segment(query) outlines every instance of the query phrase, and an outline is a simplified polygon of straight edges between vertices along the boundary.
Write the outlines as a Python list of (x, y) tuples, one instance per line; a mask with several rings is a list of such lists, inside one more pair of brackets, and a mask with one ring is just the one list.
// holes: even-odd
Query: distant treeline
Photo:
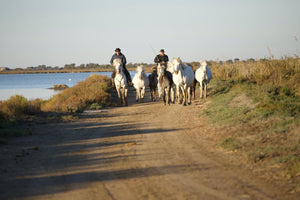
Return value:
[[(25, 68), (18, 68), (12, 69), (5, 67), (0, 68), (0, 73), (45, 73), (50, 72), (54, 73), (75, 72), (86, 72), (93, 71), (91, 72), (98, 71), (113, 71), (113, 69), (112, 65), (108, 64), (102, 64), (92, 63), (76, 65), (75, 63), (70, 63), (72, 64), (65, 64), (64, 67), (55, 66), (55, 67), (44, 65), (33, 66)], [(140, 63), (128, 63), (126, 66), (128, 70), (135, 70), (138, 65), (143, 65), (146, 70), (151, 68), (156, 65), (154, 64)]]
[[(65, 64), (64, 67), (55, 66), (55, 67), (44, 65), (32, 66), (25, 68), (18, 68), (12, 69), (5, 67), (1, 67), (0, 69), (0, 73), (46, 73), (50, 72), (55, 73), (76, 72), (87, 72), (92, 71), (90, 72), (99, 71), (112, 71), (113, 67), (109, 64), (102, 64), (92, 63), (76, 65), (75, 63), (70, 63), (72, 64)], [(240, 59), (236, 58), (235, 59), (231, 59), (224, 61), (208, 61), (208, 65), (217, 64), (230, 64), (234, 63), (241, 62), (247, 63), (256, 62), (256, 60), (252, 58), (246, 60), (240, 61)], [(138, 63), (128, 63), (126, 66), (128, 70), (132, 71), (135, 70), (138, 65), (143, 65), (145, 70), (149, 72), (150, 71), (152, 67), (156, 66), (156, 64)], [(199, 62), (190, 62), (188, 63), (194, 66), (199, 66)], [(265, 61), (268, 59), (261, 59), (258, 61)]]

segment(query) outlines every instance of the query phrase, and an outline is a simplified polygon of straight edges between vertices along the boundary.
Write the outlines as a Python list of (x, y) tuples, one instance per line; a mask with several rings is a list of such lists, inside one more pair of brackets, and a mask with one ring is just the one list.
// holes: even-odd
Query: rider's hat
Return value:
[(160, 52), (164, 52), (164, 49), (161, 49)]
[(116, 52), (121, 52), (121, 49), (120, 48), (116, 48), (115, 51)]

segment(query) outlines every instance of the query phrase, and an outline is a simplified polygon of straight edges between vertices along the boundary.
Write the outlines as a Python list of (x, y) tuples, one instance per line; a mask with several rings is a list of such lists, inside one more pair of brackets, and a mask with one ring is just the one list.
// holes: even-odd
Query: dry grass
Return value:
[(88, 106), (94, 103), (100, 104), (101, 105), (109, 103), (111, 98), (111, 79), (105, 76), (98, 75), (94, 74), (89, 77), (85, 80), (80, 82), (76, 85), (71, 88), (68, 88), (53, 97), (48, 101), (42, 105), (42, 111), (49, 112), (49, 111), (54, 112), (80, 112), (84, 110)]
[(241, 62), (221, 65), (212, 61), (210, 67), (212, 70), (214, 78), (211, 84), (212, 90), (209, 92), (212, 97), (212, 104), (204, 110), (202, 114), (206, 115), (211, 122), (219, 125), (220, 129), (225, 130), (220, 137), (220, 146), (232, 150), (244, 152), (249, 162), (254, 163), (279, 164), (285, 173), (286, 177), (291, 178), (300, 179), (300, 91), (300, 58), (285, 58), (280, 60), (269, 60), (247, 63)]

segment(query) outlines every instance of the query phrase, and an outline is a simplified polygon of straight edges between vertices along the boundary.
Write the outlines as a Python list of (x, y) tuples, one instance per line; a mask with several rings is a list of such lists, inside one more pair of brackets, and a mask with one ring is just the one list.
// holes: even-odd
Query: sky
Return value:
[(115, 48), (119, 47), (130, 63), (151, 63), (162, 47), (171, 60), (174, 57), (179, 57), (185, 62), (205, 60), (225, 60), (237, 58), (241, 59), (254, 58), (268, 58), (270, 54), (268, 48), (275, 57), (293, 56), (299, 52), (300, 41), (300, 0), (294, 0), (168, 0), (154, 1), (129, 0), (125, 1), (113, 0), (15, 0), (0, 0), (0, 67), (14, 68), (19, 67), (24, 68), (37, 65), (58, 66), (62, 67), (66, 64), (74, 63), (77, 65), (91, 63), (108, 64)]

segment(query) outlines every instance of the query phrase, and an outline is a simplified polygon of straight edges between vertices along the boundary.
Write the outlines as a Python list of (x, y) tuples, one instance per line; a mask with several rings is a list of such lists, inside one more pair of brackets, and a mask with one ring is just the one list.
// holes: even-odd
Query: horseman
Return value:
[(167, 66), (167, 63), (169, 60), (168, 56), (165, 54), (164, 53), (164, 49), (161, 49), (160, 52), (160, 54), (159, 54), (155, 57), (154, 62), (158, 64), (159, 63), (165, 67), (166, 70)]
[[(126, 60), (125, 56), (121, 53), (121, 49), (120, 48), (116, 48), (115, 50), (115, 54), (113, 54), (112, 59), (111, 57), (110, 63), (113, 64), (113, 60), (116, 59), (120, 59), (122, 63), (122, 66), (124, 74), (126, 77), (128, 84), (131, 85), (131, 77), (126, 67)], [(113, 71), (112, 76), (112, 78), (114, 78), (116, 73), (117, 72)]]

